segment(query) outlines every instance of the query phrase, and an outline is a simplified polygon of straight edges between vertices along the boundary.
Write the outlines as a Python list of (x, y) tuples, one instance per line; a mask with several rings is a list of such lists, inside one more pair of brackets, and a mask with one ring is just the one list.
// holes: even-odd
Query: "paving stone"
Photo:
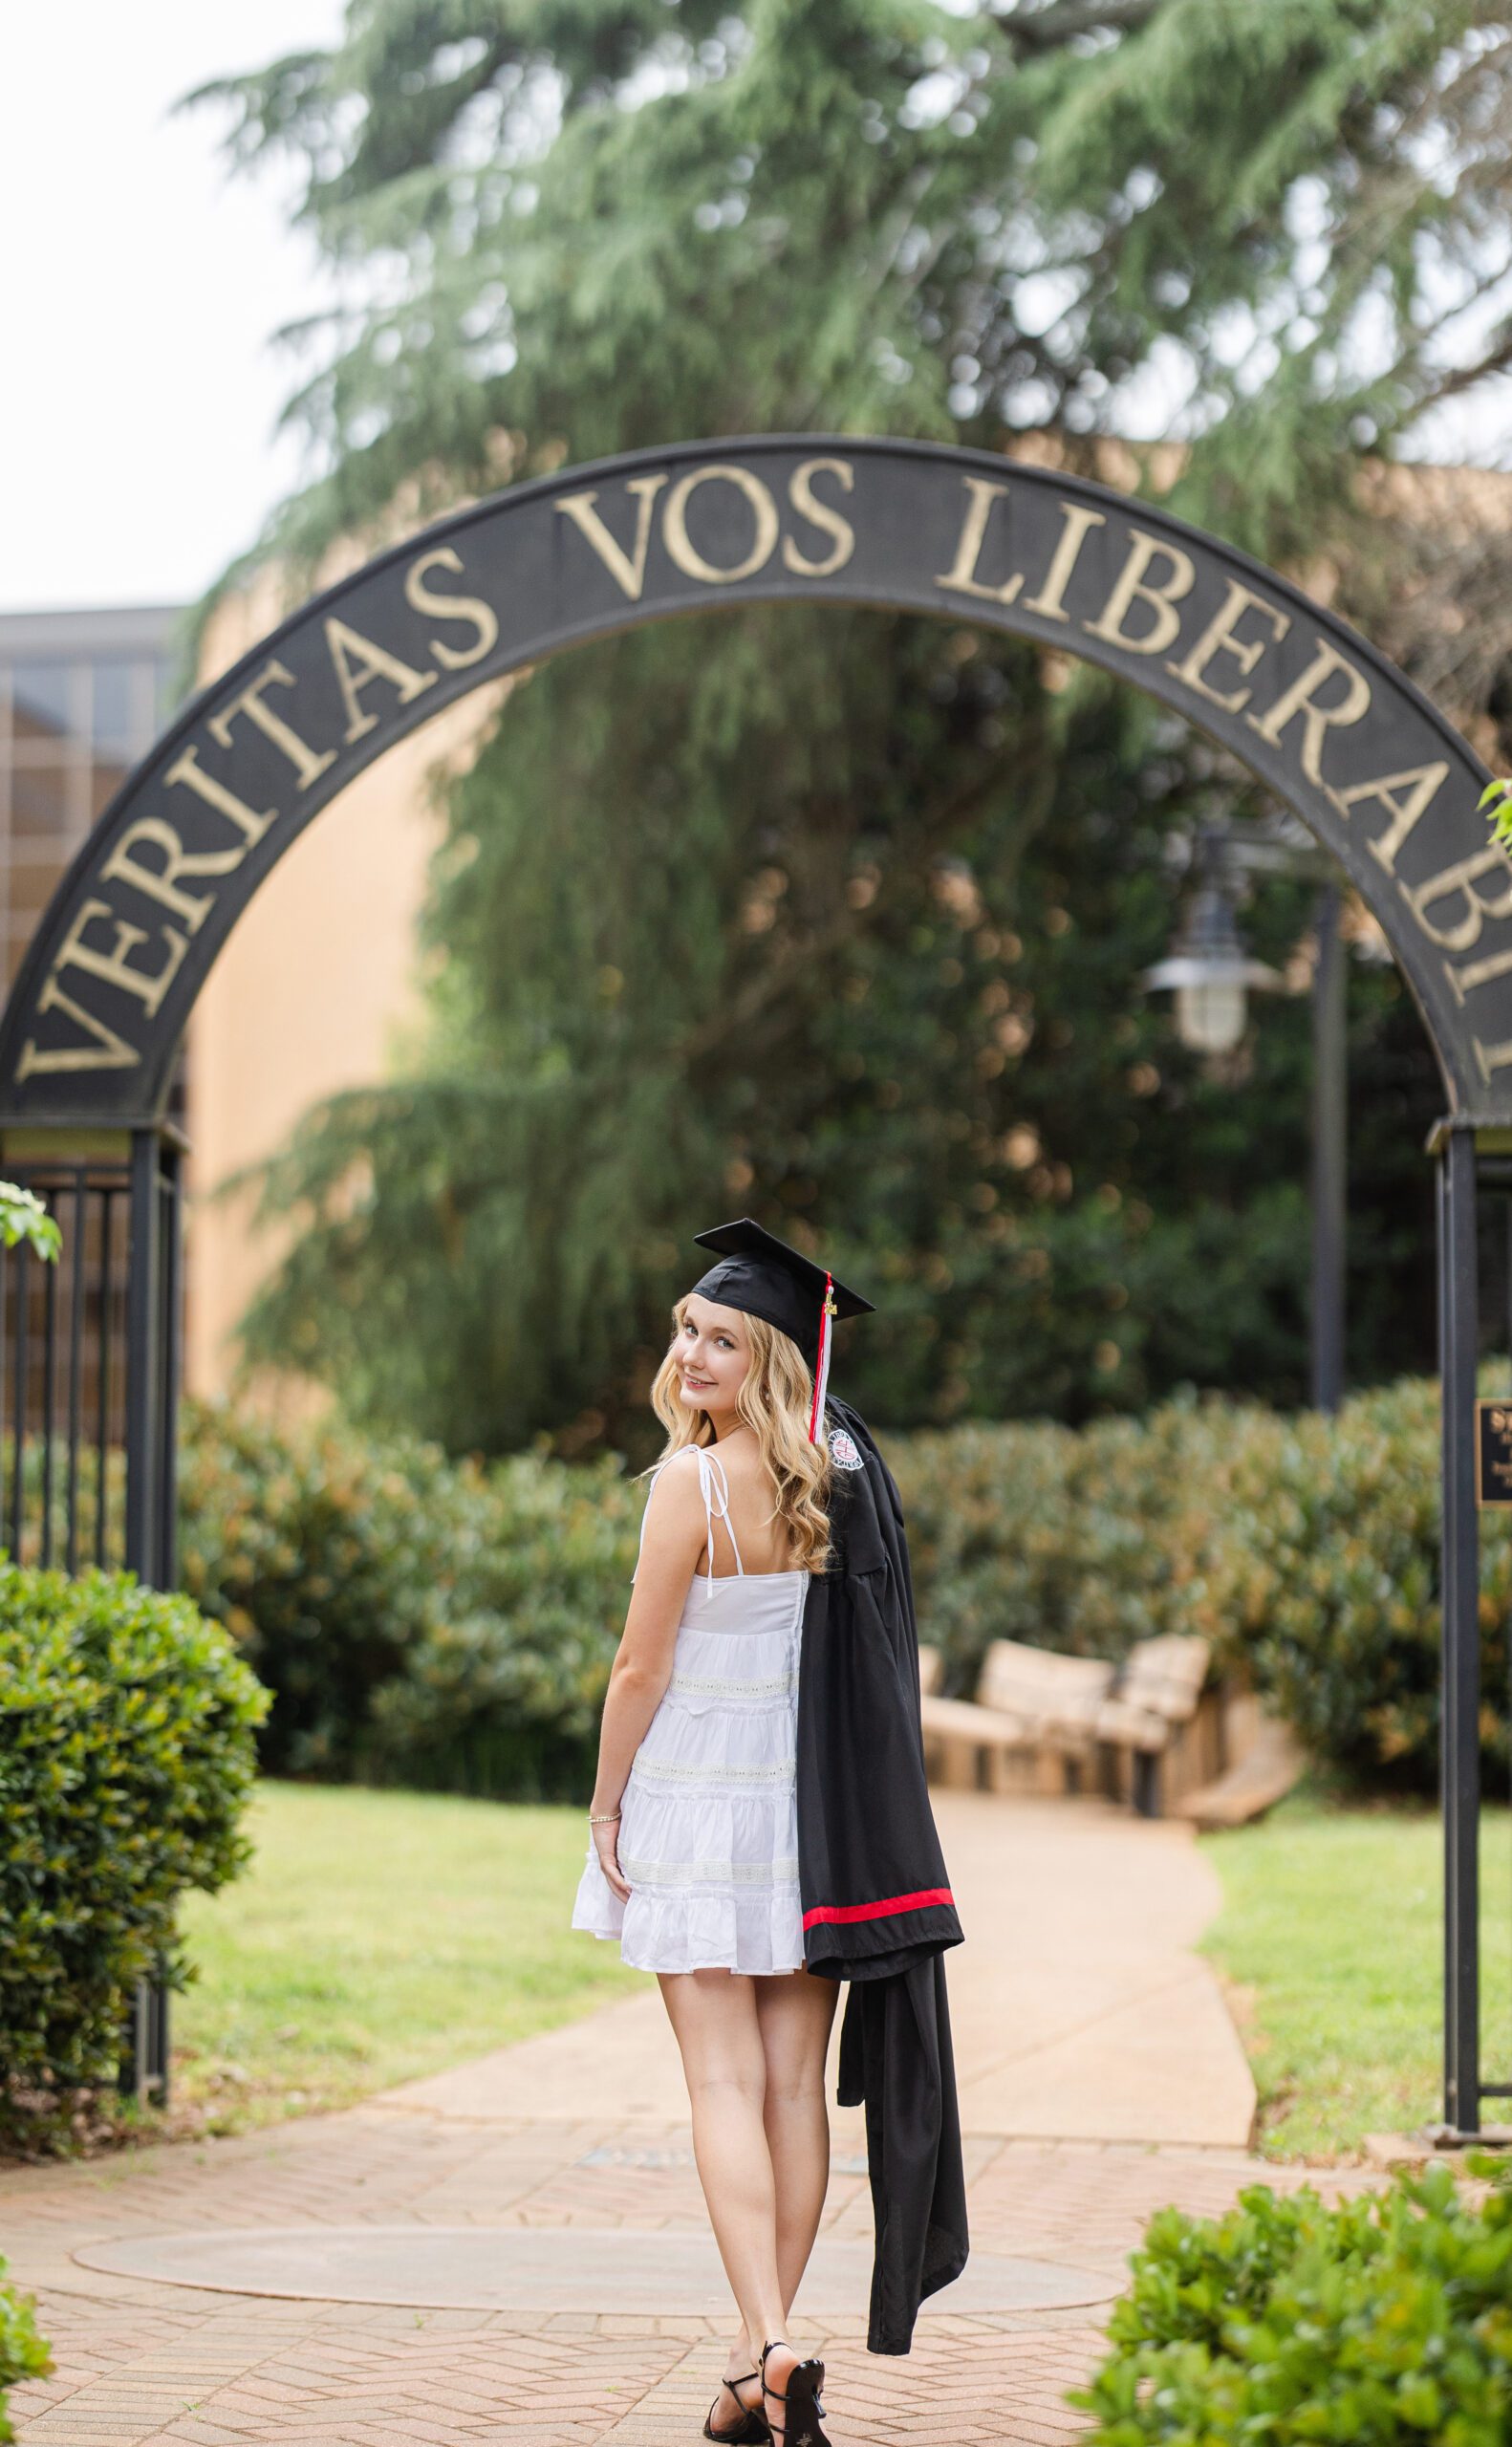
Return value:
[[(666, 2270), (712, 2255), (673, 2048), (654, 1991), (623, 2007), (343, 2112), (202, 2144), (141, 2147), (89, 2165), (0, 2167), (0, 2228), (14, 2282), (33, 2290), (57, 2368), (11, 2397), (20, 2447), (665, 2447), (699, 2436), (733, 2325), (721, 2286), (668, 2295)], [(820, 2247), (842, 2281), (818, 2287), (798, 2337), (827, 2357), (826, 2404), (837, 2447), (1067, 2447), (1087, 2425), (1063, 2397), (1102, 2357), (1101, 2311), (1084, 2299), (1120, 2287), (1146, 2218), (1168, 2201), (1211, 2215), (1255, 2178), (1337, 2193), (1384, 2178), (1368, 2171), (1262, 2166), (1243, 2149), (1253, 2091), (1209, 1972), (1189, 1950), (1212, 1906), (1211, 1874), (1184, 1830), (1099, 1809), (942, 1794), (940, 1819), (969, 1939), (950, 1966), (976, 2274), (1029, 2264), (1057, 2273), (1061, 2307), (981, 2287), (925, 2307), (910, 2357), (871, 2357), (864, 2347), (871, 2211), (857, 2115), (839, 2115)], [(449, 2251), (460, 2267), (539, 2263), (531, 2300), (502, 2305), (361, 2301), (212, 2291), (205, 2263), (238, 2250), (268, 2263), (291, 2229), (302, 2255), (393, 2251), (413, 2271)], [(172, 2247), (190, 2284), (168, 2285), (145, 2274)], [(657, 2274), (650, 2303), (629, 2294), (627, 2270)]]

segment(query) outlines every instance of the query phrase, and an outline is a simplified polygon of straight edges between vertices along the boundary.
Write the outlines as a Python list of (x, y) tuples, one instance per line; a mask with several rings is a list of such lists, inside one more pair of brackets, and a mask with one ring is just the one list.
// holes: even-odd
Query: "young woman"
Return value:
[(788, 2337), (788, 2313), (819, 2227), (830, 2166), (824, 2068), (839, 1982), (806, 1971), (794, 1780), (799, 1669), (806, 1593), (828, 1557), (831, 1457), (822, 1428), (830, 1319), (872, 1305), (835, 1285), (820, 1333), (817, 1370), (781, 1321), (809, 1315), (810, 1264), (748, 1221), (699, 1238), (730, 1253), (674, 1307), (674, 1333), (650, 1397), (669, 1434), (647, 1505), (628, 1616), (605, 1700), (588, 1853), (572, 1926), (619, 1940), (625, 1961), (657, 1974), (687, 2075), (698, 2171), (741, 2321), (702, 2435), (717, 2441), (824, 2447), (821, 2360), (801, 2355)]

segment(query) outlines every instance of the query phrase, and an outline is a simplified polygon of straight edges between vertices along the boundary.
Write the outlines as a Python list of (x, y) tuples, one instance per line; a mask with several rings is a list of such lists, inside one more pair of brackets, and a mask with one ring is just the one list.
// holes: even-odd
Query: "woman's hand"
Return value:
[(613, 1893), (623, 1902), (630, 1900), (631, 1889), (620, 1870), (617, 1853), (617, 1845), (620, 1821), (591, 1827), (591, 1832), (603, 1874)]

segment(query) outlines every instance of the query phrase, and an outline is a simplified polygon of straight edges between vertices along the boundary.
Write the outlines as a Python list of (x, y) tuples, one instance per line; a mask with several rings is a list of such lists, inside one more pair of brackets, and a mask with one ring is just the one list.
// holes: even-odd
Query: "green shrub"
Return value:
[[(1313, 1412), (1272, 1422), (1267, 1433), (1245, 1441), (1231, 1461), (1219, 1521), (1188, 1606), (1192, 1627), (1207, 1632), (1293, 1725), (1309, 1750), (1350, 1777), (1382, 1788), (1431, 1792), (1436, 1788), (1441, 1661), (1439, 1398), (1435, 1381), (1411, 1379), (1350, 1398), (1334, 1418)], [(1505, 1515), (1480, 1514), (1481, 1736), (1487, 1778), (1504, 1776), (1507, 1754), (1507, 1617), (1512, 1599), (1512, 1553)]]
[[(1351, 1398), (1334, 1419), (1310, 1412), (1288, 1418), (1218, 1398), (1171, 1400), (1143, 1419), (1111, 1418), (1076, 1431), (1048, 1421), (978, 1425), (883, 1440), (905, 1504), (922, 1635), (942, 1650), (948, 1691), (970, 1693), (993, 1637), (1120, 1659), (1135, 1641), (1172, 1631), (1207, 1636), (1220, 1674), (1256, 1689), (1295, 1724), (1313, 1755), (1349, 1777), (1387, 1788), (1431, 1792), (1436, 1780), (1439, 1613), (1437, 1393), (1433, 1383), (1410, 1380)], [(183, 1480), (184, 1580), (198, 1603), (227, 1625), (275, 1696), (262, 1758), (275, 1771), (350, 1774), (495, 1796), (580, 1797), (591, 1778), (596, 1715), (628, 1597), (643, 1493), (611, 1456), (585, 1467), (528, 1455), (487, 1466), (449, 1461), (433, 1445), (370, 1439), (335, 1424), (287, 1437), (217, 1408), (190, 1411)], [(1502, 1516), (1482, 1515), (1483, 1742), (1488, 1774), (1503, 1767), (1512, 1542)]]
[[(990, 1638), (1004, 1635), (1053, 1649), (1121, 1658), (1135, 1640), (1173, 1631), (1207, 1636), (1219, 1673), (1258, 1692), (1294, 1726), (1312, 1754), (1349, 1779), (1384, 1789), (1429, 1793), (1436, 1788), (1440, 1671), (1440, 1495), (1437, 1384), (1411, 1379), (1351, 1397), (1335, 1418), (1310, 1411), (1286, 1418), (1218, 1399), (1171, 1401), (1142, 1420), (1113, 1419), (1076, 1431), (1034, 1421), (892, 1440), (889, 1448), (910, 1527), (922, 1632), (942, 1649), (949, 1692), (970, 1693)], [(1512, 1533), (1504, 1514), (1481, 1514), (1482, 1761), (1487, 1777), (1504, 1776), (1507, 1760), (1508, 1615), (1512, 1606)], [(1488, 1365), (1485, 1391), (1505, 1372)]]
[(1349, 2441), (1350, 2447), (1506, 2447), (1512, 2426), (1512, 2171), (1480, 2154), (1470, 2164), (1490, 2185), (1479, 2203), (1462, 2195), (1446, 2166), (1398, 2177), (1389, 2189), (1328, 2206), (1309, 2186), (1283, 2198), (1265, 2185), (1247, 2186), (1227, 2215), (1206, 2221), (1169, 2208), (1155, 2215), (1132, 2262), (1134, 2284), (1108, 2319), (1112, 2351), (1087, 2387), (1067, 2392), (1070, 2403), (1093, 2415), (1087, 2447), (1218, 2447), (1239, 2441), (1287, 2447)]
[(436, 1618), (485, 1529), (485, 1487), (479, 1472), (417, 1440), (378, 1441), (327, 1424), (284, 1435), (254, 1417), (220, 1405), (189, 1404), (180, 1462), (180, 1579), (196, 1603), (229, 1630), (273, 1699), (260, 1746), (263, 1765), (273, 1772), (352, 1772), (373, 1693), (400, 1671), (407, 1653)]
[(888, 1456), (904, 1504), (922, 1634), (941, 1650), (949, 1692), (969, 1696), (990, 1640), (1006, 1637), (1064, 1652), (1121, 1658), (1136, 1640), (1188, 1628), (1191, 1598), (1225, 1502), (1226, 1480), (1239, 1453), (1275, 1432), (1271, 1414), (1191, 1397), (1164, 1404), (1143, 1420), (1113, 1418), (1076, 1431), (1047, 1421), (977, 1426), (888, 1440)]
[(54, 2367), (47, 2342), (39, 2335), (34, 2323), (34, 2296), (23, 2294), (3, 2280), (7, 2262), (0, 2256), (0, 2442), (11, 2442), (15, 2435), (6, 2410), (9, 2389), (18, 2381), (44, 2375)]
[(365, 1769), (374, 1779), (479, 1794), (506, 1793), (525, 1798), (583, 1798), (593, 1782), (602, 1702), (628, 1600), (644, 1492), (626, 1482), (616, 1460), (571, 1468), (531, 1456), (499, 1464), (488, 1479), (489, 1530), (452, 1594), (452, 1611), (411, 1651), (404, 1674), (375, 1694)]
[(174, 1927), (176, 1897), (188, 1885), (213, 1892), (240, 1869), (248, 1850), (236, 1828), (254, 1774), (254, 1733), (267, 1699), (221, 1629), (205, 1621), (187, 1598), (147, 1591), (128, 1575), (39, 1573), (0, 1560), (0, 2121), (41, 2130), (73, 2088), (114, 2080), (124, 2006), (140, 1974), (160, 1959), (170, 1987), (187, 1980)]
[(181, 1474), (181, 1576), (199, 1605), (225, 1624), (274, 1696), (261, 1758), (271, 1772), (320, 1772), (509, 1798), (578, 1794), (592, 1779), (597, 1716), (628, 1597), (643, 1498), (613, 1457), (573, 1468), (529, 1454), (485, 1467), (416, 1440), (377, 1440), (331, 1422), (287, 1434), (216, 1405), (188, 1409)]

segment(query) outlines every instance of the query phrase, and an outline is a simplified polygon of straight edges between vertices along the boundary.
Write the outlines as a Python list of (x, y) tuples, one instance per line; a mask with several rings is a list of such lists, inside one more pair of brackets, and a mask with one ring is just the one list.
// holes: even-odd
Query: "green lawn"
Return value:
[(339, 2105), (568, 2021), (641, 1984), (619, 1961), (618, 1951), (567, 1926), (587, 1839), (582, 1812), (571, 1808), (507, 1806), (403, 1792), (263, 1782), (246, 1822), (256, 1853), (248, 1872), (215, 1896), (186, 1895), (179, 1923), (201, 1977), (171, 2006), (175, 2103), (212, 2131), (238, 2131), (292, 2113)]
[[(1261, 2095), (1264, 2147), (1268, 2155), (1322, 2156), (1356, 2148), (1366, 2132), (1403, 2132), (1441, 2115), (1441, 1840), (1436, 1812), (1336, 1807), (1298, 1794), (1257, 1827), (1201, 1839), (1224, 1887), (1225, 1904), (1201, 1947), (1227, 1979)], [(1512, 1813), (1487, 1810), (1481, 1823), (1483, 2076), (1488, 2080), (1512, 2080)], [(1486, 2121), (1506, 2120), (1512, 2103), (1491, 2101)]]
[[(580, 1811), (264, 1781), (247, 1820), (255, 1856), (249, 1872), (217, 1896), (186, 1895), (180, 1919), (199, 1979), (172, 2006), (176, 2111), (211, 2131), (232, 2131), (350, 2101), (570, 2020), (643, 1983), (606, 1947), (567, 1927), (586, 1835)], [(1265, 2151), (1320, 2157), (1355, 2148), (1366, 2131), (1407, 2130), (1440, 2111), (1440, 1838), (1434, 1812), (1339, 1808), (1297, 1795), (1256, 1828), (1201, 1840), (1222, 1881), (1226, 1900), (1202, 1947), (1226, 1978), (1260, 2089)], [(1486, 2078), (1512, 2079), (1512, 1815), (1488, 1810), (1482, 1828)]]

